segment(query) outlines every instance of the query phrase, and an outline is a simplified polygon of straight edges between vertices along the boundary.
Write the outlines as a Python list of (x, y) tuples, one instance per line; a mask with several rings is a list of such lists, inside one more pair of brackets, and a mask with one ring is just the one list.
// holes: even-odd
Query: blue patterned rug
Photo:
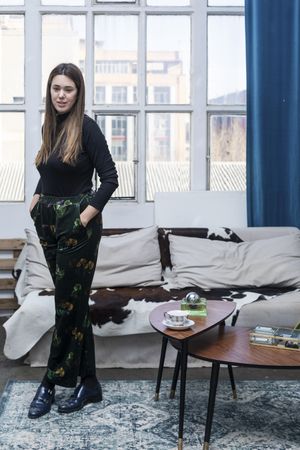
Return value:
[[(34, 395), (38, 384), (33, 382), (21, 381), (11, 381), (7, 385), (0, 401), (0, 450), (7, 450), (177, 450), (178, 414), (178, 398), (171, 401), (168, 397), (170, 381), (163, 381), (159, 403), (152, 400), (156, 384), (151, 381), (103, 381), (104, 401), (98, 404), (89, 405), (82, 410), (71, 415), (61, 415), (57, 413), (55, 403), (50, 414), (36, 420), (27, 419), (28, 406)], [(210, 450), (300, 450), (300, 383), (296, 381), (264, 381), (241, 381), (237, 383), (238, 400), (232, 400), (229, 382), (221, 381), (218, 388), (212, 432)], [(188, 380), (187, 385), (184, 442), (184, 450), (201, 450), (204, 432), (209, 382), (204, 380)], [(72, 390), (58, 388), (56, 397), (58, 401), (69, 395)]]

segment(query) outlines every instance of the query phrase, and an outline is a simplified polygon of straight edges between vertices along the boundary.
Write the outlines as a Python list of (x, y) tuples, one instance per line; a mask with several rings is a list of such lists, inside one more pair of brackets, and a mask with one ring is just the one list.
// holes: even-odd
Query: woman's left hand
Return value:
[(88, 205), (82, 212), (80, 215), (80, 220), (83, 227), (86, 227), (90, 220), (94, 217), (99, 213), (99, 210), (90, 205)]
[(39, 200), (40, 198), (40, 194), (34, 194), (30, 204), (29, 211), (30, 214), (31, 212)]

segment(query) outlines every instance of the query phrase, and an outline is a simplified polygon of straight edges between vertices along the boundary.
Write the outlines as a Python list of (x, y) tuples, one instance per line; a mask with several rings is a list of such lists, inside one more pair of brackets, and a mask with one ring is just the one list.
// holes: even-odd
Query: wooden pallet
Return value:
[(20, 253), (26, 240), (17, 238), (15, 239), (0, 239), (0, 275), (1, 273), (0, 282), (0, 294), (2, 294), (0, 297), (0, 310), (16, 310), (18, 307), (18, 303), (15, 295), (15, 291), (16, 281), (13, 276), (12, 272), (15, 264)]

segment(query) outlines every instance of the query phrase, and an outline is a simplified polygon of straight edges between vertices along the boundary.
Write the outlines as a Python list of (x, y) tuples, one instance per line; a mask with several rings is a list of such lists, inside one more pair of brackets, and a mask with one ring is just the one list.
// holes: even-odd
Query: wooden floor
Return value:
[[(3, 349), (5, 338), (5, 331), (2, 325), (7, 319), (0, 316), (0, 393), (2, 392), (8, 380), (32, 380), (39, 381), (43, 376), (45, 372), (45, 368), (32, 368), (24, 363), (24, 357), (20, 360), (8, 360), (3, 353)], [(240, 380), (261, 379), (268, 379), (287, 380), (285, 379), (299, 380), (299, 371), (295, 370), (278, 370), (250, 369), (238, 367), (233, 369), (236, 381)], [(153, 369), (97, 369), (97, 374), (100, 380), (117, 379), (121, 380), (140, 379), (145, 379), (156, 380), (157, 370), (156, 368)], [(188, 379), (205, 379), (209, 380), (210, 374), (210, 369), (206, 368), (188, 369), (187, 376)], [(164, 378), (169, 379), (172, 377), (172, 369), (164, 369)], [(220, 372), (220, 377), (226, 379), (228, 378), (227, 368), (222, 368)]]

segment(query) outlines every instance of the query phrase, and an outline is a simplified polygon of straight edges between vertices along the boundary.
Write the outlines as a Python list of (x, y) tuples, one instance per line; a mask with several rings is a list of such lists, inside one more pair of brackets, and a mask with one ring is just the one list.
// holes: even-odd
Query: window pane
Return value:
[(85, 0), (41, 0), (41, 4), (44, 5), (50, 5), (67, 6), (81, 6), (85, 5)]
[(113, 197), (134, 198), (135, 196), (135, 168), (134, 161), (136, 158), (136, 144), (135, 140), (136, 132), (136, 117), (132, 115), (97, 115), (97, 122), (105, 136), (111, 153), (117, 168), (119, 179), (119, 188), (114, 192)]
[[(100, 103), (131, 104), (136, 103), (137, 78), (138, 20), (137, 16), (133, 15), (97, 15), (95, 18), (95, 44), (94, 48), (95, 66), (95, 89), (94, 100), (96, 104)], [(105, 97), (98, 96), (99, 87), (103, 88), (105, 85)]]
[(0, 103), (4, 103), (8, 104), (15, 103), (24, 103), (24, 15), (0, 15), (0, 90)]
[(24, 0), (0, 0), (0, 6), (7, 6), (20, 5), (24, 5)]
[(0, 201), (24, 201), (24, 113), (18, 112), (1, 112), (0, 115)]
[[(147, 102), (150, 104), (168, 103), (173, 104), (186, 104), (190, 102), (190, 20), (189, 16), (181, 16), (148, 16), (147, 27)], [(157, 90), (170, 91), (162, 96), (157, 94)], [(160, 30), (164, 30), (163, 39)]]
[(208, 0), (208, 5), (211, 6), (244, 6), (244, 0)]
[(147, 155), (146, 177), (147, 187), (146, 197), (148, 201), (153, 201), (155, 192), (171, 192), (188, 191), (190, 188), (190, 114), (184, 113), (149, 113), (147, 116), (147, 145), (146, 149)]
[(246, 72), (245, 49), (245, 37), (244, 16), (208, 16), (208, 103), (213, 104), (245, 104), (246, 94)]
[(85, 53), (85, 16), (81, 15), (64, 15), (48, 14), (42, 16), (42, 95), (45, 97), (46, 85), (49, 74), (56, 65), (65, 62), (71, 62), (84, 69)]
[(219, 191), (243, 191), (246, 187), (246, 116), (220, 115), (214, 115), (210, 117), (210, 190)]
[(190, 0), (147, 0), (147, 5), (152, 6), (186, 6), (190, 5)]

